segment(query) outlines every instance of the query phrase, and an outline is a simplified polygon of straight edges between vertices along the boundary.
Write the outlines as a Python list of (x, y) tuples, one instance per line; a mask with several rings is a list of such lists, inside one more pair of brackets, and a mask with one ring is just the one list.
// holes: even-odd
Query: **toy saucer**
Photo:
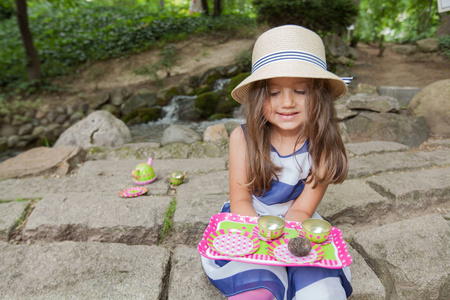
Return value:
[(119, 196), (123, 198), (130, 198), (139, 196), (144, 194), (147, 192), (147, 188), (143, 187), (133, 187), (120, 191), (118, 194)]

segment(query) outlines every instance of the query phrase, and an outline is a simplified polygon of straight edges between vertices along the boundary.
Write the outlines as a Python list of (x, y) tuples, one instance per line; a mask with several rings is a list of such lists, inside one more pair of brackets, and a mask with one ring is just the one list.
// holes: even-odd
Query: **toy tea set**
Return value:
[(342, 237), (341, 231), (324, 220), (314, 219), (307, 219), (301, 223), (285, 220), (276, 216), (267, 216), (255, 217), (245, 216), (229, 213), (220, 213), (211, 217), (210, 222), (197, 248), (200, 254), (208, 258), (218, 260), (233, 260), (257, 264), (283, 266), (313, 266), (338, 269), (351, 264), (352, 259), (347, 250), (347, 246)]
[[(147, 188), (141, 186), (144, 185), (151, 184), (157, 179), (157, 175), (152, 165), (154, 160), (150, 157), (146, 163), (139, 163), (131, 173), (133, 180), (133, 182), (139, 186), (132, 187), (121, 191), (117, 194), (121, 197), (127, 198), (136, 197), (147, 193)], [(176, 185), (180, 185), (185, 177), (187, 172), (175, 171), (169, 175), (167, 179), (171, 184)]]

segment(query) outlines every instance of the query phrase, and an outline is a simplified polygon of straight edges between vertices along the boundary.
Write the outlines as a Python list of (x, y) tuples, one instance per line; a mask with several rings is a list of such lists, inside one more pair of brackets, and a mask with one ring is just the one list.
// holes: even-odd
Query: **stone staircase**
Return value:
[[(117, 155), (86, 161), (75, 174), (64, 177), (54, 176), (0, 180), (0, 275), (0, 299), (153, 299), (157, 300), (206, 299), (211, 300), (226, 299), (209, 282), (202, 269), (196, 246), (212, 215), (218, 212), (223, 202), (228, 201), (228, 176), (226, 155), (211, 157), (154, 159), (153, 165), (159, 179), (147, 186), (148, 194), (134, 198), (119, 198), (118, 192), (133, 185), (130, 173), (134, 167), (156, 153), (153, 144), (140, 144), (127, 158), (119, 159)], [(354, 292), (350, 299), (450, 299), (450, 293), (450, 202), (450, 140), (436, 140), (415, 149), (393, 142), (371, 142), (346, 145), (350, 159), (350, 175), (343, 184), (330, 186), (317, 211), (342, 231), (354, 261), (351, 267)], [(174, 170), (187, 171), (188, 175), (183, 184), (174, 188), (164, 179)]]

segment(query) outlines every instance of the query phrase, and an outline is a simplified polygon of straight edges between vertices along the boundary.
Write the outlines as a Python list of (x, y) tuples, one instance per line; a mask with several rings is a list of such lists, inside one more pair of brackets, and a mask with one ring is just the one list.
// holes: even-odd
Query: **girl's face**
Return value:
[(264, 105), (264, 117), (274, 126), (276, 130), (286, 133), (297, 134), (304, 125), (306, 113), (305, 109), (306, 95), (308, 88), (308, 80), (303, 78), (281, 77), (268, 80), (268, 86), (269, 96)]

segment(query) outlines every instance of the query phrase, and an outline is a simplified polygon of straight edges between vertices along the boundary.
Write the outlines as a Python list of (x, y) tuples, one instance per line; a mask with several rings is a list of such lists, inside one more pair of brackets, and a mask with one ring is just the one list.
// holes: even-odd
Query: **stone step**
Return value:
[(449, 246), (450, 230), (450, 224), (442, 215), (434, 214), (401, 221), (384, 226), (367, 230), (356, 234), (351, 244), (365, 259), (383, 283), (386, 290), (387, 299), (447, 299), (450, 294), (449, 276), (450, 264), (450, 250)]
[(68, 241), (60, 243), (49, 243), (28, 245), (24, 244), (16, 245), (0, 242), (0, 272), (2, 276), (0, 283), (0, 299), (44, 299), (53, 300), (76, 299), (160, 299), (166, 288), (165, 283), (165, 278), (168, 274), (170, 265), (170, 251), (162, 247), (141, 245), (137, 246), (129, 246), (122, 244), (110, 244), (91, 242), (85, 243)]

